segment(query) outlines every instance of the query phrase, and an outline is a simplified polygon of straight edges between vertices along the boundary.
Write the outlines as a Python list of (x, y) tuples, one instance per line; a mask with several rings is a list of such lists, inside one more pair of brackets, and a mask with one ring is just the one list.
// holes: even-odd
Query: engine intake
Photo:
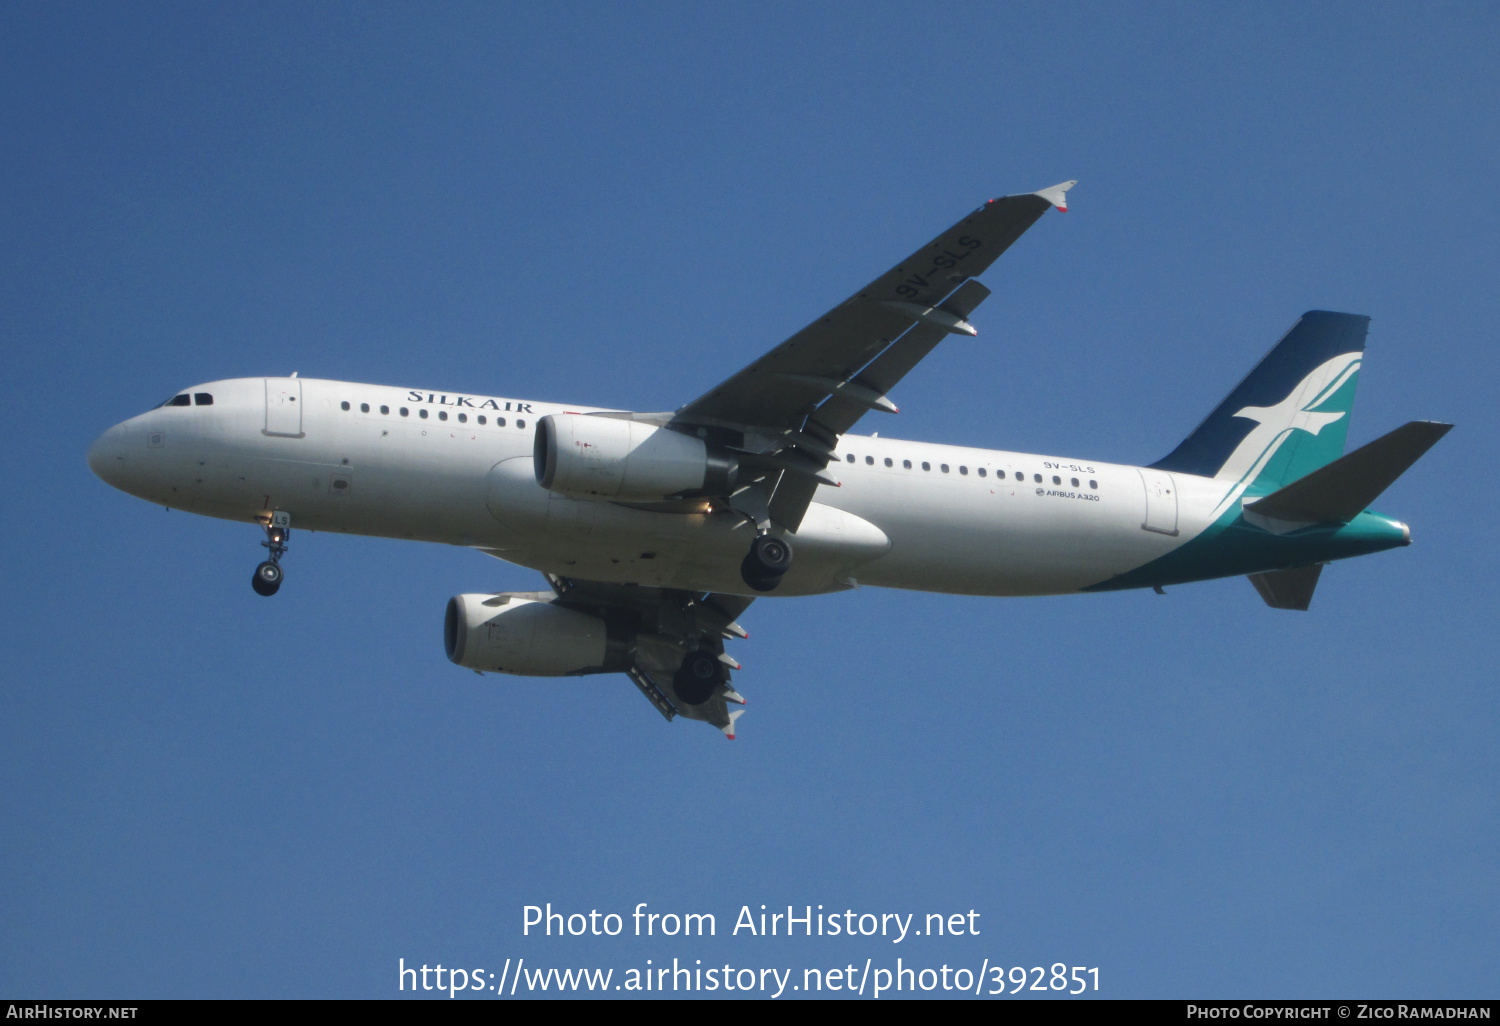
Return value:
[(495, 595), (467, 594), (452, 597), (447, 607), (444, 628), (444, 644), (449, 661), (466, 668), (527, 676), (564, 676), (625, 671), (633, 664), (634, 636), (630, 631), (607, 622), (602, 618), (514, 592)]
[(625, 419), (579, 414), (556, 414), (542, 417), (537, 423), (534, 447), (534, 466), (537, 482), (547, 489), (573, 498), (644, 502), (699, 495), (725, 495), (731, 493), (739, 470), (735, 457), (710, 450), (702, 439), (666, 428)]

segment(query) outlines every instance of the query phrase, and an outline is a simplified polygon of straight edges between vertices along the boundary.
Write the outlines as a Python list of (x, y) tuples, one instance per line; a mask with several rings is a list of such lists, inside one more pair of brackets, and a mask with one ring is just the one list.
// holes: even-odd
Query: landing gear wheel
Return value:
[(792, 563), (792, 548), (786, 540), (763, 533), (755, 538), (741, 566), (742, 580), (755, 591), (767, 592), (775, 589)]
[(257, 594), (269, 597), (277, 592), (283, 580), (283, 571), (276, 562), (266, 561), (258, 565), (252, 578), (252, 587)]
[(257, 594), (269, 597), (277, 592), (283, 580), (283, 572), (279, 565), (280, 560), (287, 550), (290, 531), (290, 514), (284, 511), (274, 511), (268, 520), (261, 520), (266, 532), (266, 540), (260, 544), (268, 550), (268, 559), (258, 565), (252, 578), (252, 587)]
[(723, 664), (711, 653), (701, 649), (688, 653), (673, 679), (673, 685), (678, 697), (687, 704), (698, 705), (710, 699), (723, 679)]

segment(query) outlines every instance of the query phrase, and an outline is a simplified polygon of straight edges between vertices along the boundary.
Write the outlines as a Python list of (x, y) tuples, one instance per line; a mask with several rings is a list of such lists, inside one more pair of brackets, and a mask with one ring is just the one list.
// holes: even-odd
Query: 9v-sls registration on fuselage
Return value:
[(866, 412), (896, 413), (888, 394), (948, 334), (975, 335), (968, 318), (990, 293), (976, 278), (1050, 207), (1064, 209), (1069, 184), (991, 201), (748, 367), (673, 413), (638, 413), (481, 395), (296, 378), (235, 379), (196, 386), (101, 435), (89, 452), (89, 464), (104, 481), (153, 503), (263, 526), (268, 557), (254, 571), (256, 592), (275, 593), (291, 527), (465, 545), (544, 573), (550, 588), (538, 592), (458, 595), (448, 605), (443, 635), (450, 660), (471, 669), (534, 676), (625, 672), (664, 716), (702, 719), (732, 737), (741, 704), (723, 641), (747, 636), (736, 620), (759, 594), (806, 595), (869, 585), (977, 595), (1018, 596), (1147, 587), (1245, 574), (1273, 608), (1307, 609), (1323, 563), (1410, 543), (1407, 526), (1366, 507), (1448, 430), (1450, 425), (1413, 421), (1351, 453), (1343, 453), (1369, 318), (1309, 311), (1179, 448), (1149, 467), (940, 445), (849, 433)]

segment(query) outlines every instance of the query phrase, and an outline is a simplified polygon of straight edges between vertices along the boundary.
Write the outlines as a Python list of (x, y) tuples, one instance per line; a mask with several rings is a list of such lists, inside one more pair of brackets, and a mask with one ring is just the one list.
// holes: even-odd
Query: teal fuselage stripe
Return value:
[(1245, 521), (1237, 506), (1209, 528), (1172, 551), (1133, 570), (1082, 589), (1086, 592), (1116, 590), (1183, 583), (1286, 569), (1368, 554), (1409, 544), (1407, 535), (1399, 521), (1367, 510), (1348, 523), (1316, 525), (1278, 536)]

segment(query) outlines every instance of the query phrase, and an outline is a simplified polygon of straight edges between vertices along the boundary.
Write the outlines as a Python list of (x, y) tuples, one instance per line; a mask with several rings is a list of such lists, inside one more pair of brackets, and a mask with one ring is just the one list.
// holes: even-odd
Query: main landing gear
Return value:
[(268, 550), (269, 558), (258, 565), (252, 578), (252, 587), (257, 594), (268, 597), (275, 594), (281, 585), (284, 573), (278, 562), (286, 551), (289, 534), (290, 514), (278, 511), (272, 515), (271, 522), (265, 526), (267, 540), (260, 544)]
[(725, 667), (713, 653), (700, 649), (688, 652), (673, 678), (673, 687), (678, 697), (687, 704), (698, 705), (710, 699), (725, 679)]
[(783, 539), (764, 533), (756, 537), (741, 565), (741, 577), (749, 587), (759, 592), (769, 592), (776, 588), (791, 565), (793, 552), (790, 544)]

